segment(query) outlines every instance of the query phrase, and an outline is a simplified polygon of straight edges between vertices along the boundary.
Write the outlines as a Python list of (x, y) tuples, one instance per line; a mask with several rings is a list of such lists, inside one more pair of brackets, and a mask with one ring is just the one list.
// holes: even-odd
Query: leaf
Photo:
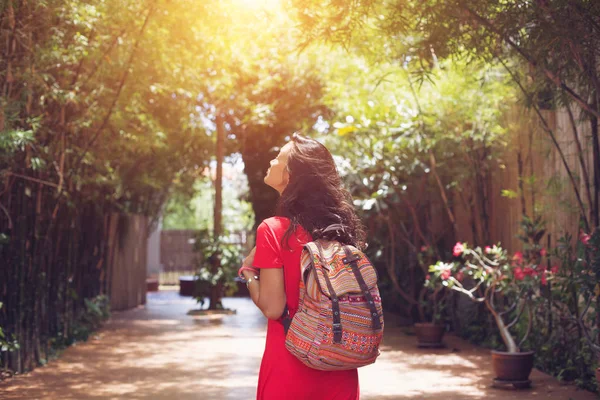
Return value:
[(347, 135), (348, 134), (356, 131), (357, 130), (355, 126), (352, 125), (348, 126), (342, 127), (338, 129), (338, 135), (342, 137)]
[(519, 198), (518, 197), (518, 193), (512, 190), (505, 189), (501, 191), (501, 196), (504, 197), (511, 199)]

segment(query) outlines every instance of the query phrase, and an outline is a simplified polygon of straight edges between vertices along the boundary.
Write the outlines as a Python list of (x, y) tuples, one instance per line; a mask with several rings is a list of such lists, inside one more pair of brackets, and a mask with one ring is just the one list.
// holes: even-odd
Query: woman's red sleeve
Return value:
[(257, 230), (256, 249), (253, 266), (260, 268), (283, 268), (283, 262), (281, 256), (281, 245), (272, 228), (266, 223), (262, 221)]

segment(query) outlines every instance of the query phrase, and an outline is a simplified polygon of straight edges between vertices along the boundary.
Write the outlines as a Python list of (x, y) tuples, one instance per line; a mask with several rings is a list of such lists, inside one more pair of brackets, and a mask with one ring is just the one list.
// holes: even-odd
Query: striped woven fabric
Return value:
[[(298, 310), (292, 321), (286, 337), (286, 348), (306, 365), (319, 370), (341, 370), (352, 369), (374, 363), (379, 354), (379, 348), (383, 335), (383, 316), (375, 269), (364, 254), (352, 246), (347, 246), (351, 253), (356, 258), (355, 265), (365, 284), (368, 294), (362, 289), (350, 263), (343, 261), (349, 256), (339, 242), (318, 240), (305, 245), (301, 260), (302, 278), (300, 285), (300, 301)], [(339, 305), (341, 333), (336, 342), (334, 331), (334, 299)], [(369, 305), (369, 299), (375, 303)]]

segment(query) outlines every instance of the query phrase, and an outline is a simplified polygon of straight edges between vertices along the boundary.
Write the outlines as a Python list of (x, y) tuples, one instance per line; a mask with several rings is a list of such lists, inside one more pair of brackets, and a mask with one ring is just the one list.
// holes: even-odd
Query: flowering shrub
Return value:
[[(570, 310), (573, 314), (570, 319), (575, 319), (579, 328), (579, 333), (583, 332), (592, 349), (600, 356), (600, 344), (597, 339), (600, 338), (600, 321), (596, 316), (600, 307), (600, 230), (596, 229), (590, 235), (582, 230), (574, 247), (571, 236), (567, 235), (559, 240), (556, 256), (562, 260), (564, 267), (562, 271), (557, 275), (562, 287), (571, 289), (566, 292), (571, 295), (571, 304)], [(572, 301), (576, 297), (577, 302)]]
[[(548, 280), (552, 279), (555, 268), (547, 269), (541, 262), (543, 255), (547, 253), (544, 248), (528, 247), (525, 253), (517, 252), (510, 256), (507, 251), (498, 245), (472, 248), (466, 243), (458, 242), (453, 249), (454, 260), (448, 262), (440, 261), (431, 266), (425, 283), (427, 287), (433, 288), (441, 286), (463, 293), (475, 302), (484, 302), (487, 308), (492, 314), (499, 329), (504, 342), (509, 352), (518, 352), (520, 346), (525, 340), (530, 331), (532, 319), (532, 309), (531, 300), (539, 292), (539, 287), (547, 284)], [(526, 310), (529, 318), (529, 326), (518, 346), (509, 329), (517, 323)]]

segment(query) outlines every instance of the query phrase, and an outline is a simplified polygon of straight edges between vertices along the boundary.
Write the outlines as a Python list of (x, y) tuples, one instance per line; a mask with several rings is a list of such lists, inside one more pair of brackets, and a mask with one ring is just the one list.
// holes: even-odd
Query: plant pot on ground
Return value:
[(429, 322), (431, 323), (415, 323), (414, 328), (417, 339), (417, 343), (418, 347), (429, 348), (440, 348), (445, 346), (442, 341), (445, 331), (445, 326), (437, 323)]
[[(533, 352), (522, 352), (520, 348), (527, 338), (531, 330), (533, 319), (532, 297), (539, 295), (540, 285), (546, 285), (548, 279), (552, 279), (552, 273), (544, 268), (541, 261), (542, 250), (538, 244), (544, 231), (540, 229), (532, 229), (523, 236), (531, 235), (536, 239), (525, 245), (525, 256), (520, 252), (515, 253), (513, 257), (509, 258), (506, 250), (498, 246), (470, 249), (466, 243), (456, 243), (453, 252), (454, 259), (450, 262), (439, 261), (430, 267), (430, 276), (425, 284), (432, 288), (443, 286), (464, 294), (476, 302), (483, 302), (493, 318), (508, 352), (494, 352), (492, 357), (496, 375), (495, 384), (511, 384), (516, 388), (525, 388), (530, 386), (529, 376), (533, 366)], [(511, 331), (520, 320), (523, 315), (527, 315), (527, 322), (520, 342)]]
[(494, 371), (496, 375), (495, 382), (500, 384), (504, 383), (511, 384), (517, 388), (526, 388), (530, 386), (529, 376), (533, 368), (534, 356), (534, 351), (516, 352), (518, 353), (509, 352), (492, 351), (492, 363)]
[(414, 331), (417, 338), (417, 346), (423, 348), (440, 348), (444, 347), (443, 339), (445, 332), (445, 325), (442, 321), (442, 315), (445, 307), (445, 303), (447, 292), (445, 287), (438, 287), (433, 290), (426, 287), (422, 287), (419, 297), (419, 313), (422, 321), (432, 321), (430, 322), (414, 323)]

